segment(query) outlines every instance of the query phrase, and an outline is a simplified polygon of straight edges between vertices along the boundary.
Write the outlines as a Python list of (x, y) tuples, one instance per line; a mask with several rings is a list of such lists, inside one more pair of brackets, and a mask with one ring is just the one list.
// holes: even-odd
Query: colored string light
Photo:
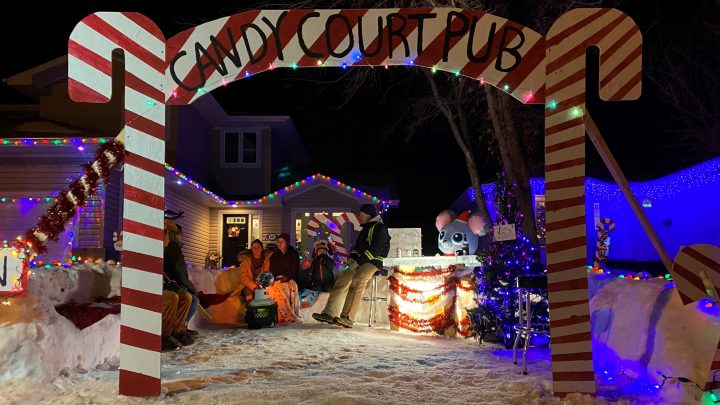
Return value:
[(255, 200), (241, 201), (227, 201), (195, 181), (191, 179), (181, 172), (168, 164), (165, 164), (165, 169), (180, 179), (175, 182), (179, 185), (186, 183), (191, 185), (208, 196), (212, 198), (220, 204), (234, 207), (241, 206), (258, 205), (269, 200), (275, 200), (278, 195), (282, 195), (301, 187), (319, 181), (324, 181), (347, 191), (351, 191), (358, 195), (375, 203), (380, 205), (381, 210), (384, 212), (394, 203), (390, 200), (384, 200), (361, 191), (327, 176), (318, 173), (308, 177), (267, 195)]
[(83, 151), (87, 144), (103, 144), (107, 142), (107, 138), (97, 137), (73, 138), (21, 138), (13, 137), (11, 138), (0, 138), (0, 146), (16, 146), (21, 147), (44, 146), (70, 146), (78, 148), (82, 147)]

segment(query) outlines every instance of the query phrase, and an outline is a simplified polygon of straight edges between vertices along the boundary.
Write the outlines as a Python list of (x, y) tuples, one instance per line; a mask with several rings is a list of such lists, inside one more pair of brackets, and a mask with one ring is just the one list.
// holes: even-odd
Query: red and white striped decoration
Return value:
[[(710, 297), (708, 293), (710, 288), (715, 299), (720, 296), (720, 247), (707, 244), (698, 244), (681, 248), (674, 261), (672, 269), (672, 276), (682, 302), (687, 305)], [(715, 377), (716, 373), (720, 373), (720, 340), (708, 374), (705, 390), (720, 390), (720, 378)], [(702, 275), (704, 275), (711, 285), (706, 287)]]
[(597, 237), (595, 258), (593, 262), (593, 267), (599, 268), (607, 258), (609, 250), (609, 233), (614, 231), (615, 227), (615, 224), (613, 220), (609, 218), (604, 218), (596, 223)]
[(596, 45), (600, 50), (600, 96), (605, 100), (632, 100), (640, 97), (642, 39), (640, 31), (633, 20), (618, 10), (585, 8), (572, 10), (560, 17), (553, 25), (546, 37), (546, 68), (545, 161), (548, 282), (550, 309), (553, 389), (556, 396), (562, 397), (570, 393), (595, 393), (590, 326), (590, 316), (587, 278), (585, 188), (585, 137), (583, 117), (585, 107), (586, 49)]
[(341, 233), (345, 223), (351, 223), (354, 230), (361, 230), (360, 225), (355, 213), (345, 212), (335, 217), (333, 217), (325, 213), (317, 213), (312, 216), (306, 227), (306, 233), (310, 236), (317, 237), (321, 229), (321, 223), (327, 226), (331, 242), (334, 246), (341, 261), (347, 261), (348, 257), (347, 248)]
[[(253, 10), (214, 20), (184, 31), (168, 40), (168, 62), (167, 87), (172, 92), (167, 104), (189, 104), (206, 92), (237, 80), (276, 68), (334, 67), (416, 65), (461, 75), (494, 85), (505, 90), (523, 103), (541, 103), (544, 99), (544, 56), (545, 41), (542, 35), (515, 22), (483, 12), (450, 8), (399, 9), (279, 10)], [(197, 67), (196, 51), (200, 46), (208, 52), (200, 54), (202, 69)], [(501, 50), (499, 43), (504, 42), (513, 51)], [(515, 61), (520, 63), (510, 71)], [(389, 31), (398, 32), (391, 37)], [(488, 47), (490, 37), (494, 42)], [(443, 60), (447, 49), (447, 61)], [(419, 14), (429, 18), (418, 18)]]
[(165, 132), (165, 39), (159, 28), (149, 19), (138, 13), (100, 12), (87, 16), (75, 26), (68, 43), (69, 94), (73, 100), (83, 102), (106, 102), (110, 100), (112, 88), (112, 52), (117, 49), (123, 50), (125, 59), (125, 147), (128, 153), (124, 164), (123, 255), (119, 389), (120, 395), (139, 396), (158, 396), (160, 392), (160, 369), (163, 251), (164, 176)]

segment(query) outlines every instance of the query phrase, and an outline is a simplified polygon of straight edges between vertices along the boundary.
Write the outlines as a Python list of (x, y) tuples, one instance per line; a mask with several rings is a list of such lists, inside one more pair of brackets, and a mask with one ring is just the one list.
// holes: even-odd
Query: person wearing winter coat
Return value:
[(308, 279), (309, 279), (308, 288), (315, 291), (326, 292), (331, 291), (335, 283), (335, 279), (333, 271), (335, 268), (335, 261), (330, 255), (328, 244), (322, 241), (315, 245), (313, 261), (309, 270)]
[(389, 252), (390, 246), (390, 237), (387, 228), (378, 214), (375, 205), (366, 204), (361, 207), (358, 216), (362, 229), (352, 252), (348, 259), (348, 268), (340, 275), (336, 281), (324, 310), (320, 313), (314, 313), (311, 317), (320, 322), (334, 324), (348, 328), (352, 327), (354, 318), (362, 298), (363, 293), (369, 281), (377, 271), (382, 268), (382, 262)]
[(269, 297), (275, 301), (278, 307), (278, 324), (285, 324), (293, 322), (299, 319), (300, 302), (299, 297), (299, 289), (296, 281), (299, 274), (299, 256), (297, 252), (290, 244), (290, 238), (288, 234), (284, 233), (278, 236), (278, 250), (273, 253), (269, 259), (269, 271), (275, 276), (275, 282), (266, 290)]
[[(165, 219), (164, 252), (163, 284), (162, 299), (162, 327), (161, 331), (162, 339), (162, 350), (176, 350), (183, 346), (194, 343), (193, 333), (187, 329), (187, 323), (191, 316), (191, 312), (194, 301), (194, 296), (181, 280), (179, 274), (184, 267), (185, 278), (187, 278), (187, 270), (181, 249), (181, 228), (173, 220)], [(188, 279), (187, 281), (194, 292), (194, 286)]]

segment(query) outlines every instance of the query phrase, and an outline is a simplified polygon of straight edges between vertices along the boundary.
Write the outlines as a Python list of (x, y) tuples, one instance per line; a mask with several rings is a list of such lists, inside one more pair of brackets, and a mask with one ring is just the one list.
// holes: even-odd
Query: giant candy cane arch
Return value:
[(124, 168), (123, 230), (124, 236), (120, 347), (119, 394), (135, 396), (156, 396), (160, 394), (160, 371), (163, 247), (165, 104), (164, 86), (165, 63), (165, 39), (159, 28), (145, 16), (135, 13), (100, 12), (88, 16), (78, 23), (71, 34), (68, 46), (69, 93), (72, 100), (84, 102), (106, 102), (111, 98), (112, 76), (112, 52), (117, 49), (124, 51), (125, 63), (124, 113), (125, 119), (125, 147), (128, 153)]
[(120, 393), (127, 395), (158, 395), (160, 390), (159, 370), (163, 187), (162, 166), (164, 151), (164, 104), (189, 104), (215, 87), (274, 68), (415, 65), (462, 75), (501, 88), (523, 103), (545, 103), (545, 74), (549, 76), (548, 112), (546, 116), (547, 230), (555, 393), (594, 392), (587, 295), (583, 186), (584, 174), (584, 140), (582, 113), (584, 107), (585, 47), (596, 44), (603, 50), (601, 70), (601, 96), (606, 99), (631, 99), (640, 95), (640, 35), (632, 21), (615, 9), (576, 9), (563, 16), (548, 34), (547, 69), (545, 40), (540, 34), (511, 21), (487, 13), (459, 9), (419, 9), (323, 10), (254, 10), (214, 20), (178, 34), (165, 43), (159, 29), (144, 16), (134, 13), (96, 13), (84, 19), (73, 31), (69, 44), (70, 94), (75, 101), (104, 102), (110, 98), (111, 50), (125, 50), (126, 69), (125, 108), (128, 156), (125, 171), (124, 231), (125, 235), (121, 345)]
[(632, 100), (640, 97), (642, 38), (638, 28), (632, 19), (615, 9), (575, 9), (561, 16), (550, 29), (546, 39), (547, 98), (545, 120), (545, 159), (548, 283), (550, 308), (553, 391), (559, 396), (574, 392), (594, 393), (595, 388), (593, 367), (587, 273), (585, 189), (585, 130), (583, 116), (585, 108), (586, 48), (596, 45), (600, 50), (600, 96), (605, 100)]

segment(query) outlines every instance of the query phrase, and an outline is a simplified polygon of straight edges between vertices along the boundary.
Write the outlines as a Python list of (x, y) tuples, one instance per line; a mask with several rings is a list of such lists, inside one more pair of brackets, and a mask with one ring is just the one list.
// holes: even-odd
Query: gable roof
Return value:
[(190, 178), (172, 166), (165, 164), (166, 172), (166, 178), (171, 175), (178, 180), (189, 184), (197, 190), (203, 193), (214, 200), (218, 205), (235, 207), (250, 206), (277, 205), (281, 200), (292, 198), (299, 194), (319, 186), (323, 186), (357, 199), (361, 202), (376, 204), (381, 209), (394, 208), (398, 206), (399, 200), (384, 199), (374, 196), (352, 186), (320, 173), (310, 176), (264, 196), (259, 198), (239, 201), (237, 200), (226, 200), (221, 197)]

